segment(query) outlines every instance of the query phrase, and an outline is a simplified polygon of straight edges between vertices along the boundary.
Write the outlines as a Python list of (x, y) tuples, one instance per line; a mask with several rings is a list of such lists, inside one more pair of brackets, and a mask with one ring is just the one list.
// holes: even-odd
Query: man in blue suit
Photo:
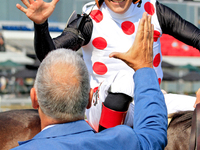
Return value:
[(62, 49), (50, 52), (40, 65), (36, 78), (34, 88), (32, 88), (31, 93), (32, 106), (38, 110), (41, 120), (41, 125), (42, 131), (36, 135), (33, 139), (24, 142), (20, 142), (18, 147), (14, 148), (16, 150), (18, 149), (23, 150), (28, 149), (35, 150), (43, 149), (51, 150), (71, 149), (110, 150), (127, 150), (131, 149), (140, 150), (153, 150), (164, 149), (167, 143), (167, 111), (163, 95), (160, 89), (156, 74), (153, 68), (152, 62), (153, 54), (152, 48), (153, 46), (153, 25), (151, 25), (151, 17), (144, 13), (139, 25), (138, 31), (133, 45), (127, 53), (114, 53), (110, 54), (110, 57), (121, 59), (136, 71), (133, 77), (135, 84), (135, 95), (134, 100), (135, 104), (134, 121), (134, 128), (131, 128), (125, 125), (120, 125), (95, 134), (95, 132), (84, 119), (85, 109), (90, 107), (93, 93), (90, 89), (87, 69), (81, 57), (78, 56), (75, 52)]

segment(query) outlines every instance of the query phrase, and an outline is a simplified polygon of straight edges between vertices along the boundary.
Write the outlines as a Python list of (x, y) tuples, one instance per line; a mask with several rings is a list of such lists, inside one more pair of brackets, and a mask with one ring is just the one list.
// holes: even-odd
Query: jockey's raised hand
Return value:
[(48, 3), (43, 1), (44, 0), (21, 0), (22, 2), (27, 8), (25, 8), (19, 4), (16, 4), (16, 7), (20, 10), (25, 13), (28, 18), (37, 24), (41, 24), (45, 22), (50, 16), (53, 12), (55, 8), (57, 3), (60, 0), (52, 0), (52, 1)]
[(151, 16), (147, 15), (146, 11), (143, 15), (143, 16), (139, 23), (138, 31), (137, 31), (135, 40), (131, 48), (125, 53), (114, 52), (109, 55), (109, 57), (113, 57), (119, 59), (120, 59), (136, 71), (137, 70), (144, 67), (148, 67), (153, 68), (153, 62), (152, 64), (153, 58), (153, 38), (154, 28), (152, 24), (151, 23)]

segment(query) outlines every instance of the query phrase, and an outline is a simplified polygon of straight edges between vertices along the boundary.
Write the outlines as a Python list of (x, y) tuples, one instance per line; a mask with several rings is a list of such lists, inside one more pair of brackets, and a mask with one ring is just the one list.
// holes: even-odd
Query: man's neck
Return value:
[(41, 121), (41, 130), (42, 130), (46, 127), (50, 125), (58, 124), (61, 123), (61, 122), (52, 118), (51, 118), (43, 113), (40, 108), (40, 106), (38, 110)]
[(85, 119), (84, 118), (84, 117), (79, 118), (81, 119), (77, 119), (71, 120), (73, 119), (67, 120), (57, 120), (50, 117), (46, 115), (41, 111), (40, 106), (38, 110), (41, 122), (41, 130), (42, 130), (46, 127), (52, 125), (65, 123), (70, 122), (81, 120)]

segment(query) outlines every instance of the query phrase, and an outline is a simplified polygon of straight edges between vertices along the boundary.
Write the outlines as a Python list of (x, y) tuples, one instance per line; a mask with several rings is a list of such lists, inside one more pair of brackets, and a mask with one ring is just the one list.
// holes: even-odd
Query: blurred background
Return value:
[[(30, 90), (33, 85), (36, 73), (40, 63), (36, 57), (33, 44), (34, 32), (33, 23), (27, 18), (25, 14), (20, 11), (15, 7), (17, 3), (23, 5), (20, 0), (0, 0), (0, 73), (0, 111), (3, 111), (11, 109), (31, 108), (31, 103), (29, 95)], [(195, 93), (200, 87), (200, 54), (198, 50), (175, 39), (168, 35), (163, 35), (161, 39), (163, 59), (162, 66), (164, 73), (163, 81), (160, 83), (161, 88), (170, 93), (177, 93), (191, 95), (195, 95)], [(64, 28), (69, 17), (74, 10), (78, 13), (82, 13), (82, 6), (86, 3), (92, 0), (60, 0), (58, 3), (54, 12), (49, 19), (49, 28), (51, 36), (54, 37), (58, 36)], [(200, 1), (170, 0), (166, 1), (160, 0), (158, 1), (168, 6), (178, 13), (182, 17), (192, 23), (200, 29)], [(50, 2), (52, 0), (45, 0), (46, 2)], [(81, 50), (79, 50), (80, 54)]]

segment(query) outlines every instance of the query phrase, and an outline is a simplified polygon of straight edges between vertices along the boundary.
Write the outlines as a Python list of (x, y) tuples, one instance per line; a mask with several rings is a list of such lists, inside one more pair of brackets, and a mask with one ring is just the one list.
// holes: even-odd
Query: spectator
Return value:
[(6, 50), (5, 49), (5, 45), (4, 38), (1, 32), (0, 35), (0, 51), (5, 52)]

